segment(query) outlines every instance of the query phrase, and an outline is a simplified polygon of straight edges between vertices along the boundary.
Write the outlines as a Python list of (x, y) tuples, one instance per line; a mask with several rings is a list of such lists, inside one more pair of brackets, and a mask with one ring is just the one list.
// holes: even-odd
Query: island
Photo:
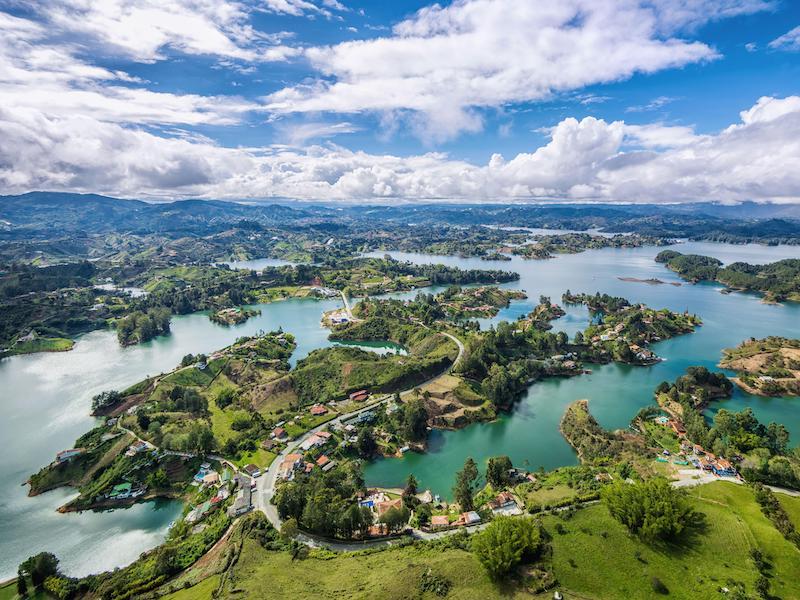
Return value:
[(737, 376), (731, 379), (748, 393), (764, 396), (800, 396), (800, 340), (774, 336), (761, 339), (750, 338), (735, 348), (724, 349), (720, 367), (736, 371)]
[(702, 281), (715, 281), (726, 286), (726, 291), (738, 291), (762, 293), (764, 303), (772, 303), (786, 301), (800, 301), (800, 259), (787, 259), (764, 265), (753, 265), (743, 262), (735, 262), (725, 266), (716, 258), (698, 255), (685, 255), (673, 250), (664, 250), (655, 257), (656, 262), (664, 263), (668, 268), (674, 271), (684, 279), (696, 283)]
[(261, 310), (239, 307), (233, 307), (218, 310), (209, 314), (209, 319), (213, 322), (227, 326), (235, 325), (243, 323), (253, 317), (261, 314)]

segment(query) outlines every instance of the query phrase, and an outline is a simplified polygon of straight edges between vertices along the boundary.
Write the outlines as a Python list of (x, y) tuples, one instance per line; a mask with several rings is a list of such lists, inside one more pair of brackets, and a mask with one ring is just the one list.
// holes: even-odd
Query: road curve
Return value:
[[(254, 507), (264, 513), (270, 522), (277, 530), (281, 530), (282, 522), (276, 508), (272, 501), (276, 490), (279, 466), (287, 456), (299, 447), (305, 440), (327, 427), (332, 426), (352, 418), (363, 412), (386, 403), (393, 396), (387, 396), (380, 400), (341, 415), (306, 432), (296, 439), (289, 442), (272, 462), (265, 472), (255, 479), (257, 487), (253, 499)], [(322, 541), (302, 533), (296, 539), (312, 546), (323, 546), (333, 550), (350, 551), (377, 544), (391, 545), (395, 540), (375, 540), (371, 542), (358, 542), (350, 543), (344, 542)], [(439, 332), (455, 342), (458, 348), (458, 355), (445, 372), (449, 372), (462, 360), (465, 350), (463, 342), (455, 336), (446, 332)], [(407, 393), (440, 377), (440, 374), (403, 392)], [(412, 535), (421, 539), (430, 539), (425, 536), (438, 536), (438, 534), (428, 534), (416, 531)]]

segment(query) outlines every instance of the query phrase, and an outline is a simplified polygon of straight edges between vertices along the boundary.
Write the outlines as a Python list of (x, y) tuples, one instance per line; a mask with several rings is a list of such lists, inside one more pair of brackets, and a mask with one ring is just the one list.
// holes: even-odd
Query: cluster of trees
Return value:
[(486, 529), (478, 533), (472, 538), (471, 547), (472, 551), (487, 571), (490, 577), (495, 580), (499, 580), (509, 575), (520, 564), (535, 559), (543, 545), (540, 527), (533, 519), (506, 517), (498, 517), (493, 520)]
[(68, 263), (43, 267), (39, 267), (23, 263), (12, 263), (2, 268), (3, 274), (0, 278), (0, 298), (10, 298), (31, 292), (45, 292), (65, 288), (86, 287), (91, 285), (91, 279), (95, 274), (95, 265), (87, 261), (82, 262)]
[(786, 539), (800, 547), (800, 535), (790, 517), (772, 490), (758, 483), (754, 483), (752, 486), (754, 490), (755, 499), (760, 506), (763, 513)]
[(205, 422), (199, 421), (192, 421), (185, 432), (181, 433), (172, 432), (164, 434), (162, 440), (162, 445), (167, 448), (178, 451), (195, 453), (200, 455), (204, 455), (212, 451), (216, 445), (216, 441), (210, 428)]
[(565, 332), (555, 334), (532, 328), (521, 332), (512, 323), (500, 322), (496, 328), (468, 338), (464, 357), (456, 369), (465, 377), (481, 382), (482, 391), (496, 407), (506, 407), (526, 389), (530, 381), (539, 378), (546, 369), (541, 360), (567, 351), (569, 342)]
[(710, 372), (706, 367), (700, 366), (687, 367), (686, 373), (678, 378), (671, 384), (665, 381), (656, 388), (656, 395), (665, 394), (668, 399), (675, 402), (692, 404), (695, 408), (703, 408), (709, 400), (731, 397), (733, 390), (733, 384), (722, 372)]
[(665, 541), (677, 539), (686, 529), (698, 523), (699, 518), (683, 491), (672, 487), (666, 479), (654, 478), (634, 484), (618, 482), (603, 488), (601, 496), (603, 502), (613, 517), (628, 528), (630, 532), (648, 541)]
[(92, 412), (93, 414), (111, 408), (120, 402), (123, 397), (120, 392), (113, 390), (105, 391), (93, 396), (91, 403)]
[(300, 528), (320, 535), (349, 539), (355, 536), (364, 537), (373, 521), (372, 514), (368, 508), (359, 506), (355, 495), (364, 489), (364, 482), (359, 466), (353, 463), (344, 463), (326, 473), (316, 468), (310, 475), (298, 474), (295, 479), (280, 486), (275, 496), (275, 503), (279, 514), (283, 520), (294, 519)]
[(76, 591), (75, 581), (63, 577), (59, 570), (59, 561), (56, 556), (48, 552), (42, 552), (28, 558), (19, 565), (17, 580), (17, 593), (20, 598), (26, 598), (31, 591), (28, 586), (29, 580), (33, 591), (36, 595), (44, 593), (51, 597), (62, 599), (70, 598)]
[(116, 323), (118, 339), (122, 345), (130, 345), (150, 340), (155, 337), (169, 332), (171, 315), (168, 309), (161, 307), (149, 309), (145, 312), (135, 311), (124, 317), (118, 319)]
[(179, 385), (175, 385), (170, 390), (163, 400), (159, 404), (159, 409), (170, 412), (176, 411), (187, 412), (201, 415), (207, 413), (208, 409), (208, 400), (203, 396), (194, 387), (186, 387)]

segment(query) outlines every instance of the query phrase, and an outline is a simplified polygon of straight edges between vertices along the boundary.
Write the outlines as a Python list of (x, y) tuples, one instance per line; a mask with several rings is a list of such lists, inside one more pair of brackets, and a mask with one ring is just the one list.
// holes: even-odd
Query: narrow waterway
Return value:
[[(81, 337), (71, 352), (13, 357), (0, 362), (0, 401), (5, 419), (0, 420), (0, 438), (4, 443), (4, 457), (0, 467), (0, 580), (14, 575), (19, 561), (43, 549), (57, 553), (67, 574), (80, 575), (122, 566), (163, 540), (168, 525), (180, 513), (180, 502), (148, 503), (110, 512), (61, 515), (54, 510), (75, 494), (73, 490), (58, 490), (29, 499), (23, 481), (94, 425), (89, 410), (91, 396), (107, 389), (122, 389), (148, 376), (171, 370), (186, 353), (210, 352), (232, 343), (237, 337), (280, 328), (295, 335), (298, 345), (292, 364), (316, 348), (331, 345), (320, 323), (321, 313), (339, 306), (339, 300), (289, 300), (256, 306), (262, 314), (234, 327), (217, 326), (201, 313), (173, 318), (171, 334), (137, 346), (121, 349), (112, 331), (97, 331)], [(512, 413), (493, 423), (475, 425), (460, 431), (432, 433), (430, 454), (378, 461), (365, 468), (368, 483), (398, 485), (412, 471), (425, 487), (448, 496), (454, 473), (469, 455), (481, 462), (491, 455), (508, 454), (517, 464), (533, 468), (574, 464), (575, 456), (556, 430), (565, 405), (577, 398), (590, 398), (592, 411), (605, 427), (624, 427), (639, 407), (651, 402), (653, 388), (661, 381), (673, 379), (692, 363), (714, 367), (722, 350), (750, 336), (781, 335), (800, 337), (800, 305), (772, 306), (761, 304), (756, 297), (740, 294), (722, 295), (715, 285), (654, 286), (619, 281), (618, 277), (657, 278), (671, 282), (679, 279), (652, 259), (662, 248), (643, 248), (631, 250), (600, 250), (543, 261), (499, 261), (391, 253), (394, 257), (423, 262), (437, 262), (468, 268), (494, 268), (518, 271), (522, 279), (507, 286), (526, 290), (530, 299), (515, 302), (483, 326), (529, 312), (542, 293), (558, 300), (564, 290), (613, 293), (657, 307), (697, 312), (706, 322), (696, 333), (660, 343), (654, 350), (669, 360), (651, 367), (595, 366), (591, 375), (561, 380), (549, 380), (533, 386)], [(735, 246), (719, 244), (683, 244), (677, 250), (712, 255), (726, 261), (766, 262), (800, 255), (800, 247)], [(725, 406), (735, 410), (751, 404), (761, 419), (784, 422), (799, 439), (800, 431), (800, 399), (758, 398), (738, 392)], [(582, 308), (572, 308), (554, 327), (572, 333), (586, 326), (587, 314)], [(262, 268), (276, 261), (250, 261), (237, 267)], [(369, 348), (381, 352), (403, 350), (387, 344)], [(413, 297), (414, 292), (394, 296)]]

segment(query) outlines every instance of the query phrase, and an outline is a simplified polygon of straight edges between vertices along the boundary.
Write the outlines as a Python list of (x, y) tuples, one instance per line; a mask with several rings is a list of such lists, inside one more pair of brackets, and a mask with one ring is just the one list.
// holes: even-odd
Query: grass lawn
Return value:
[(317, 426), (332, 420), (338, 416), (338, 413), (330, 411), (324, 415), (319, 416), (303, 415), (300, 419), (295, 418), (285, 424), (284, 428), (291, 439), (295, 439), (307, 431)]
[[(800, 586), (795, 577), (800, 571), (800, 551), (784, 539), (762, 514), (748, 487), (720, 482), (695, 488), (690, 493), (698, 509), (707, 516), (707, 531), (677, 546), (649, 546), (629, 535), (624, 527), (611, 518), (604, 506), (596, 505), (580, 510), (568, 522), (553, 516), (545, 518), (545, 526), (553, 537), (553, 566), (556, 577), (565, 590), (598, 599), (627, 598), (654, 598), (650, 579), (657, 576), (670, 591), (670, 598), (710, 598), (725, 597), (717, 591), (732, 579), (744, 583), (751, 594), (757, 574), (749, 557), (750, 548), (759, 547), (774, 565), (771, 581), (771, 593), (783, 598), (800, 597)], [(562, 534), (556, 533), (555, 525), (560, 522), (567, 531)]]
[(72, 349), (74, 345), (73, 340), (65, 338), (38, 338), (31, 341), (17, 342), (10, 350), (10, 354), (25, 354), (41, 352), (57, 352), (68, 351)]
[(551, 487), (544, 487), (528, 493), (523, 496), (524, 498), (526, 507), (536, 506), (575, 497), (579, 494), (579, 491), (564, 484), (557, 484)]
[(250, 452), (242, 453), (241, 458), (238, 460), (234, 461), (237, 466), (241, 468), (250, 463), (254, 464), (264, 469), (268, 467), (273, 462), (277, 455), (276, 454), (258, 447), (257, 450)]
[[(4, 585), (0, 586), (0, 600), (12, 600), (18, 598), (16, 587), (16, 579)], [(33, 593), (29, 588), (29, 595), (25, 597), (29, 600), (46, 600), (48, 597), (42, 592)]]
[(670, 451), (673, 454), (680, 452), (680, 443), (677, 437), (671, 429), (660, 425), (654, 422), (646, 422), (645, 427), (647, 432), (659, 446)]
[(219, 584), (219, 575), (214, 575), (203, 580), (196, 585), (190, 588), (180, 590), (163, 597), (169, 600), (194, 600), (204, 598), (211, 598), (213, 593)]
[[(365, 599), (380, 598), (384, 600), (419, 599), (438, 598), (432, 594), (421, 594), (418, 587), (421, 575), (429, 569), (434, 573), (448, 578), (453, 586), (447, 597), (467, 600), (530, 598), (527, 594), (511, 592), (501, 595), (472, 554), (462, 550), (419, 547), (396, 548), (368, 555), (360, 554), (349, 554), (292, 561), (290, 553), (265, 551), (254, 540), (247, 540), (235, 570), (236, 589), (240, 598), (351, 599)], [(173, 595), (167, 597), (176, 600), (184, 598), (211, 599), (210, 590), (197, 586), (188, 591), (195, 594), (185, 596)]]

